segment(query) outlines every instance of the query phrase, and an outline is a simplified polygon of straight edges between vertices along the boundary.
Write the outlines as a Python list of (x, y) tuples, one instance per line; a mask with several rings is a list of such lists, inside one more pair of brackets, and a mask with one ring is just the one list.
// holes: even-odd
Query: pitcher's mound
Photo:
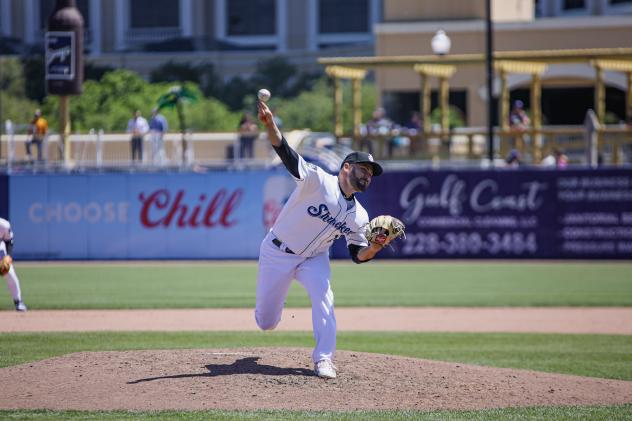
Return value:
[(339, 369), (337, 380), (326, 380), (315, 377), (312, 370), (311, 350), (304, 348), (251, 348), (239, 349), (154, 350), (121, 352), (82, 352), (28, 364), (0, 369), (0, 381), (3, 391), (0, 395), (0, 408), (34, 408), (92, 410), (201, 410), (214, 408), (232, 410), (275, 409), (303, 410), (452, 409), (479, 409), (492, 407), (621, 404), (632, 402), (632, 382), (553, 374), (523, 370), (504, 369), (357, 352), (338, 351), (335, 362)]

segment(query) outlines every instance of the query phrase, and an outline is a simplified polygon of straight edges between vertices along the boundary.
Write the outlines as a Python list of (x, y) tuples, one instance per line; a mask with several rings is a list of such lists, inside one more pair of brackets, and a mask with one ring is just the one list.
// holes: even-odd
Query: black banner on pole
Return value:
[(46, 32), (45, 43), (46, 65), (46, 80), (73, 80), (76, 75), (75, 38), (75, 32), (55, 32)]

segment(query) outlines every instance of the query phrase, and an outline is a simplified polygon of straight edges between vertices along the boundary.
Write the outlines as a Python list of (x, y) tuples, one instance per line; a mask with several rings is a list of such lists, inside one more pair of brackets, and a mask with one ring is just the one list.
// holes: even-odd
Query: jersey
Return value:
[(35, 121), (34, 125), (35, 127), (34, 134), (38, 136), (38, 137), (42, 137), (47, 133), (48, 129), (48, 124), (47, 120), (41, 117), (40, 117)]
[(0, 217), (0, 256), (3, 256), (5, 254), (10, 254), (11, 250), (10, 249), (12, 244), (13, 236), (13, 232), (10, 223), (6, 220)]
[(279, 215), (271, 230), (273, 235), (282, 242), (297, 255), (309, 257), (322, 253), (328, 250), (336, 239), (345, 236), (348, 245), (352, 244), (362, 247), (369, 245), (364, 234), (364, 227), (368, 222), (368, 214), (354, 196), (350, 201), (345, 198), (339, 186), (337, 177), (327, 173), (315, 165), (307, 162), (298, 154), (298, 177), (292, 175), (297, 185)]

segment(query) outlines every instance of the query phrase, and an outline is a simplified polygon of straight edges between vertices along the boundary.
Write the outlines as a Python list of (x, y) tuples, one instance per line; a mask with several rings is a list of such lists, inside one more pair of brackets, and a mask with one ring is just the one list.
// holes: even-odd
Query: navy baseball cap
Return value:
[(381, 165), (376, 162), (371, 154), (364, 152), (360, 151), (356, 151), (347, 155), (342, 162), (341, 167), (346, 163), (367, 163), (371, 165), (373, 169), (373, 176), (380, 176), (383, 172)]

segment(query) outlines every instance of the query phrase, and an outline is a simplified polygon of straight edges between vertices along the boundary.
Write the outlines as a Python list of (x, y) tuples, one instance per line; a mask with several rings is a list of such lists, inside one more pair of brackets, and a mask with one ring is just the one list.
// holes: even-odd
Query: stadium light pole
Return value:
[(493, 165), (494, 153), (493, 115), (493, 108), (492, 104), (493, 96), (493, 82), (494, 78), (493, 65), (493, 28), (491, 6), (491, 0), (486, 0), (486, 58), (487, 80), (487, 112), (488, 146), (488, 158), (491, 166)]

